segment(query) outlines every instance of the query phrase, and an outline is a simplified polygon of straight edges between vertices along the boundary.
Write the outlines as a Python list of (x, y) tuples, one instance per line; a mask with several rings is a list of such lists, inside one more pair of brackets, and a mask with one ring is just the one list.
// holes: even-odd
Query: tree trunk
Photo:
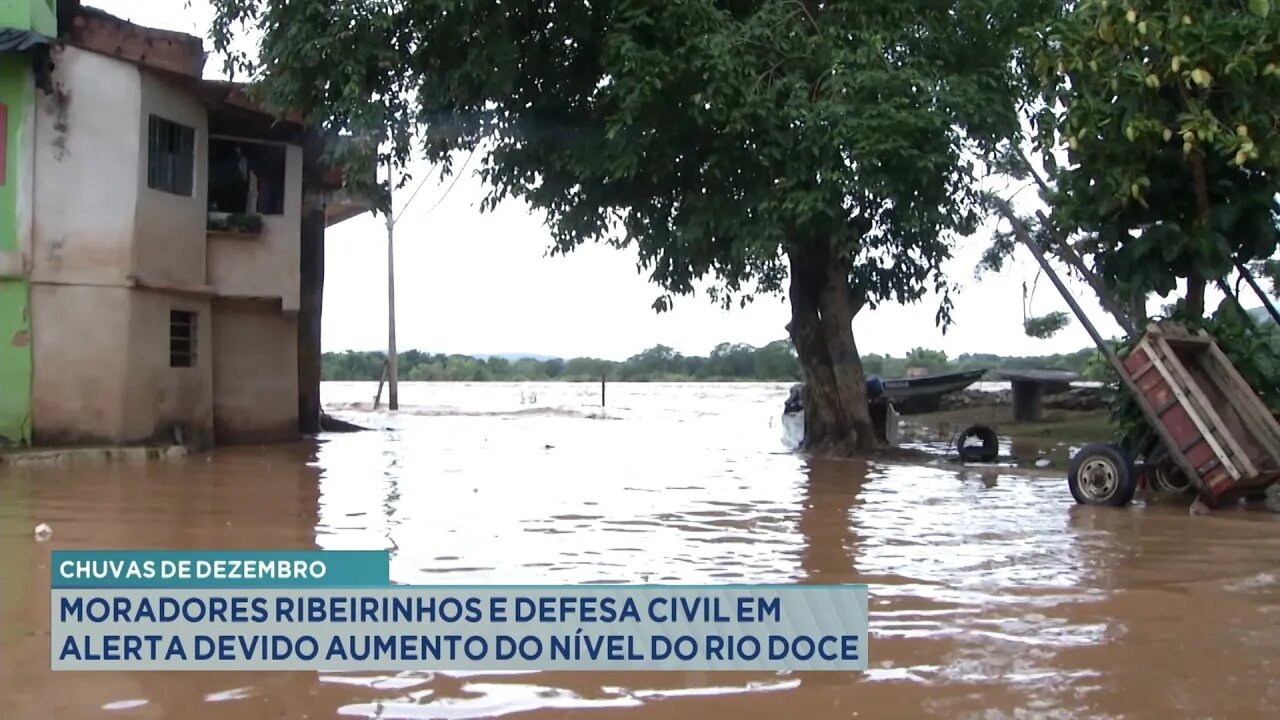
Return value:
[(797, 246), (789, 251), (792, 320), (788, 328), (805, 376), (805, 450), (834, 454), (854, 454), (868, 451), (876, 442), (867, 401), (865, 380), (851, 325), (857, 309), (852, 301), (846, 264), (834, 256), (828, 241), (820, 240)]
[(302, 221), (300, 256), (300, 307), (297, 319), (298, 420), (300, 433), (310, 435), (322, 432), (322, 407), (320, 393), (320, 384), (322, 380), (322, 346), (321, 342), (324, 280), (324, 269), (325, 210), (322, 198), (311, 193), (304, 209)]
[(323, 412), (320, 393), (322, 377), (322, 323), (325, 268), (326, 201), (322, 178), (323, 139), (314, 132), (308, 132), (305, 139), (303, 153), (303, 206), (300, 236), (300, 267), (299, 309), (297, 320), (298, 425), (301, 434), (312, 435), (323, 432)]
[(1205, 313), (1205, 299), (1206, 281), (1204, 277), (1197, 273), (1192, 273), (1187, 279), (1186, 310), (1189, 315), (1196, 318), (1202, 318)]
[[(1208, 191), (1207, 175), (1205, 170), (1203, 158), (1200, 154), (1195, 154), (1192, 161), (1195, 191), (1197, 202), (1198, 218), (1203, 230), (1208, 233), (1208, 220), (1211, 206)], [(1193, 271), (1187, 278), (1187, 290), (1185, 306), (1187, 313), (1196, 318), (1202, 318), (1204, 314), (1206, 279), (1202, 274)]]

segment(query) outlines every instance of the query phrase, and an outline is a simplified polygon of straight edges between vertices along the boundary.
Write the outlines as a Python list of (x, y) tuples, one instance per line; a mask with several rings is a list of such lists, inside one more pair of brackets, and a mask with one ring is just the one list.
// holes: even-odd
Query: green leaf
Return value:
[(1271, 0), (1249, 0), (1249, 10), (1255, 15), (1261, 18), (1265, 18), (1269, 15), (1271, 8)]

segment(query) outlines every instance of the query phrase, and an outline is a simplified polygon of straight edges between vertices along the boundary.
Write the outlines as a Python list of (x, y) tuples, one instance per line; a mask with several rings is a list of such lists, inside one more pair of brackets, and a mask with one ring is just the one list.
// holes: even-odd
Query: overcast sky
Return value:
[[(568, 257), (544, 257), (549, 241), (541, 215), (513, 200), (484, 215), (477, 210), (485, 189), (470, 173), (480, 164), (475, 159), (450, 193), (434, 178), (427, 181), (396, 227), (396, 266), (398, 347), (436, 352), (481, 353), (514, 352), (621, 359), (660, 343), (687, 354), (704, 354), (724, 340), (759, 345), (784, 337), (789, 314), (782, 298), (763, 298), (744, 310), (720, 311), (703, 296), (678, 299), (674, 311), (656, 315), (649, 306), (661, 291), (637, 271), (635, 253), (602, 246), (584, 246)], [(1015, 356), (1070, 352), (1092, 344), (1078, 322), (1051, 340), (1034, 340), (1022, 334), (1022, 283), (1034, 281), (1036, 265), (1024, 249), (1002, 274), (974, 280), (974, 267), (988, 243), (987, 230), (962, 241), (947, 269), (952, 280), (961, 285), (954, 313), (956, 323), (945, 336), (935, 326), (936, 298), (910, 307), (891, 305), (864, 312), (854, 321), (860, 352), (900, 355), (917, 346), (946, 350), (949, 355), (985, 352)], [(325, 350), (385, 349), (387, 338), (387, 233), (382, 218), (365, 215), (328, 229), (323, 340)], [(164, 0), (86, 0), (90, 4), (139, 24), (206, 36), (211, 14), (205, 0)], [(1034, 316), (1068, 308), (1046, 279), (1041, 279), (1031, 308)], [(1079, 299), (1107, 336), (1118, 332), (1083, 285), (1072, 284)], [(220, 76), (221, 60), (211, 56), (205, 74)], [(397, 209), (409, 200), (413, 185), (397, 195)], [(424, 166), (408, 168), (419, 179)]]

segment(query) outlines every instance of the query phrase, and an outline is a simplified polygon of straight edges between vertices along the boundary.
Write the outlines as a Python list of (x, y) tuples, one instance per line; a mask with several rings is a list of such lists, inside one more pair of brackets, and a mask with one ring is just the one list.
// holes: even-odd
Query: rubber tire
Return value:
[[(1125, 451), (1116, 445), (1106, 444), (1090, 444), (1080, 449), (1069, 461), (1067, 477), (1070, 492), (1078, 504), (1097, 506), (1124, 507), (1131, 503), (1138, 489), (1138, 476), (1131, 458)], [(1079, 474), (1088, 460), (1094, 458), (1106, 459), (1113, 464), (1118, 474), (1117, 487), (1109, 497), (1101, 501), (1092, 500), (1084, 496), (1079, 487)]]
[[(1174, 463), (1165, 447), (1161, 444), (1151, 452), (1145, 463), (1147, 467), (1147, 480), (1150, 488), (1158, 492), (1169, 493), (1192, 494), (1196, 492), (1195, 484), (1186, 478), (1182, 470)], [(1170, 474), (1186, 483), (1180, 487), (1176, 487), (1172, 485), (1155, 480), (1157, 473)]]
[[(982, 425), (973, 425), (962, 432), (956, 442), (956, 450), (962, 462), (972, 462), (991, 463), (999, 458), (999, 440), (997, 434), (992, 428)], [(966, 444), (967, 440), (976, 437), (982, 441), (982, 446), (972, 447)]]

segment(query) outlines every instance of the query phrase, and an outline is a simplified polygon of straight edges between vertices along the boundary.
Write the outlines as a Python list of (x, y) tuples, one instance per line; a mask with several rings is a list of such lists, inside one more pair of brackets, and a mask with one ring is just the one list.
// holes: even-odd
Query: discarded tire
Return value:
[(1092, 444), (1081, 448), (1070, 460), (1068, 468), (1068, 482), (1071, 493), (1077, 503), (1085, 505), (1121, 507), (1130, 504), (1137, 490), (1138, 480), (1131, 458), (1118, 446), (1106, 444)]
[[(973, 425), (961, 433), (956, 443), (956, 450), (962, 462), (994, 462), (999, 456), (999, 445), (998, 436), (992, 428), (981, 425)], [(973, 444), (971, 440), (978, 440), (980, 444)]]

